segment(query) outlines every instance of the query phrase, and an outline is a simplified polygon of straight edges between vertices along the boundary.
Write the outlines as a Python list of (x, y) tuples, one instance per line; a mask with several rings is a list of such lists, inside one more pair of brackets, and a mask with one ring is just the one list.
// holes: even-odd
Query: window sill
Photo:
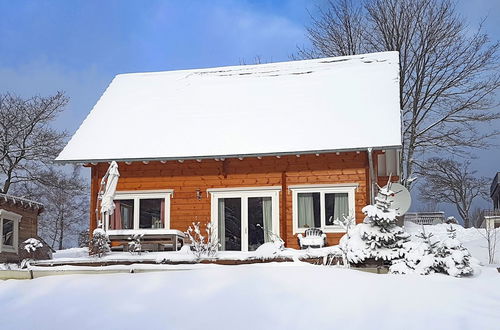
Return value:
[(5, 253), (16, 253), (16, 254), (18, 253), (17, 249), (16, 249), (12, 246), (1, 246), (0, 248), (0, 252)]

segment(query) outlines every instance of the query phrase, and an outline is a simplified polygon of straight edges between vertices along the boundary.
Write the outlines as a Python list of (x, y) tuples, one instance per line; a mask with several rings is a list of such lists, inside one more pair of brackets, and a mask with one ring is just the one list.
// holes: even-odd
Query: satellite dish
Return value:
[[(402, 185), (398, 183), (392, 183), (389, 189), (395, 193), (387, 199), (391, 202), (391, 208), (395, 209), (397, 215), (400, 216), (405, 214), (409, 209), (411, 205), (411, 197), (410, 193), (407, 188)], [(383, 187), (387, 189), (387, 186)]]

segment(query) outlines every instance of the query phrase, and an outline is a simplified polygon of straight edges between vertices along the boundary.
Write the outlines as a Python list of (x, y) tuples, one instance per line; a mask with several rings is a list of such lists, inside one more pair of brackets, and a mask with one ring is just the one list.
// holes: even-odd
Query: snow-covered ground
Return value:
[(500, 322), (500, 276), (494, 268), (484, 267), (481, 273), (472, 278), (455, 278), (443, 275), (416, 276), (404, 275), (379, 275), (344, 269), (298, 263), (230, 266), (205, 265), (195, 270), (137, 274), (70, 275), (45, 277), (29, 281), (9, 280), (0, 283), (1, 329), (142, 329), (335, 329), (498, 329)]
[[(500, 273), (492, 266), (478, 267), (473, 277), (459, 278), (438, 274), (425, 276), (411, 275), (381, 275), (334, 267), (318, 266), (296, 261), (292, 263), (275, 263), (232, 266), (206, 265), (177, 266), (157, 265), (166, 271), (150, 273), (48, 276), (31, 280), (12, 280), (0, 281), (0, 329), (92, 329), (96, 328), (149, 329), (342, 329), (500, 329)], [(478, 260), (486, 264), (487, 254), (484, 240), (476, 229), (457, 228), (457, 236)], [(56, 253), (58, 260), (85, 259), (85, 250), (73, 249)], [(446, 225), (425, 227), (438, 238), (446, 237)], [(417, 226), (406, 226), (407, 231), (415, 235), (422, 229)], [(304, 252), (287, 251), (291, 255), (297, 255)], [(127, 254), (123, 253), (118, 256), (124, 259)], [(148, 255), (155, 259), (160, 256)]]

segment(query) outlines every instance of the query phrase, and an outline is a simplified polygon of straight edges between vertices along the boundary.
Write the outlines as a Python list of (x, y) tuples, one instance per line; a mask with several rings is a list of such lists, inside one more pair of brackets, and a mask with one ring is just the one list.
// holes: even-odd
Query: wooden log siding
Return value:
[(19, 255), (22, 251), (23, 242), (29, 238), (37, 238), (37, 233), (38, 215), (40, 211), (34, 208), (28, 207), (19, 203), (13, 203), (9, 201), (0, 200), (0, 209), (4, 209), (4, 210), (18, 214), (22, 216), (21, 220), (19, 223), (18, 231), (19, 235), (18, 240), (18, 253), (4, 252), (0, 253), (0, 262), (16, 262), (20, 261)]
[[(369, 201), (368, 180), (368, 160), (366, 152), (345, 152), (338, 155), (336, 153), (313, 155), (271, 157), (235, 159), (227, 159), (220, 161), (209, 159), (199, 162), (195, 160), (186, 160), (182, 163), (175, 161), (162, 162), (150, 161), (147, 165), (137, 161), (129, 165), (119, 162), (120, 177), (117, 188), (118, 191), (174, 189), (170, 210), (170, 228), (185, 231), (193, 221), (210, 222), (211, 211), (210, 198), (207, 194), (207, 189), (214, 188), (254, 187), (263, 186), (286, 186), (306, 184), (328, 184), (355, 183), (359, 184), (355, 194), (356, 211), (356, 221), (361, 222), (364, 217), (361, 210)], [(280, 222), (285, 219), (285, 223), (280, 223), (280, 232), (288, 247), (298, 248), (297, 236), (293, 234), (292, 213), (292, 193), (286, 188), (285, 206), (282, 205), (283, 191), (280, 195)], [(95, 204), (98, 186), (109, 165), (105, 162), (92, 166), (91, 230), (96, 226)], [(342, 233), (327, 234), (328, 245), (338, 244)], [(201, 189), (202, 197), (200, 201), (196, 198), (196, 189)]]

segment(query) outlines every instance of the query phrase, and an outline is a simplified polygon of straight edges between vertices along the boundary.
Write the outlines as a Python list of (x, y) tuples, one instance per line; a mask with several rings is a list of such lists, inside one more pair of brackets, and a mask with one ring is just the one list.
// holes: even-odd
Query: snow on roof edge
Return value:
[(371, 148), (373, 150), (384, 150), (401, 149), (401, 145), (381, 146), (359, 147), (353, 148), (334, 149), (322, 150), (293, 151), (283, 152), (262, 153), (244, 154), (218, 155), (191, 156), (171, 157), (149, 157), (106, 159), (69, 159), (61, 160), (56, 158), (55, 162), (63, 164), (78, 163), (98, 163), (115, 161), (119, 162), (136, 161), (169, 161), (184, 160), (207, 159), (243, 158), (257, 157), (287, 156), (301, 154), (299, 155), (322, 154), (340, 152), (346, 152), (365, 151)]

